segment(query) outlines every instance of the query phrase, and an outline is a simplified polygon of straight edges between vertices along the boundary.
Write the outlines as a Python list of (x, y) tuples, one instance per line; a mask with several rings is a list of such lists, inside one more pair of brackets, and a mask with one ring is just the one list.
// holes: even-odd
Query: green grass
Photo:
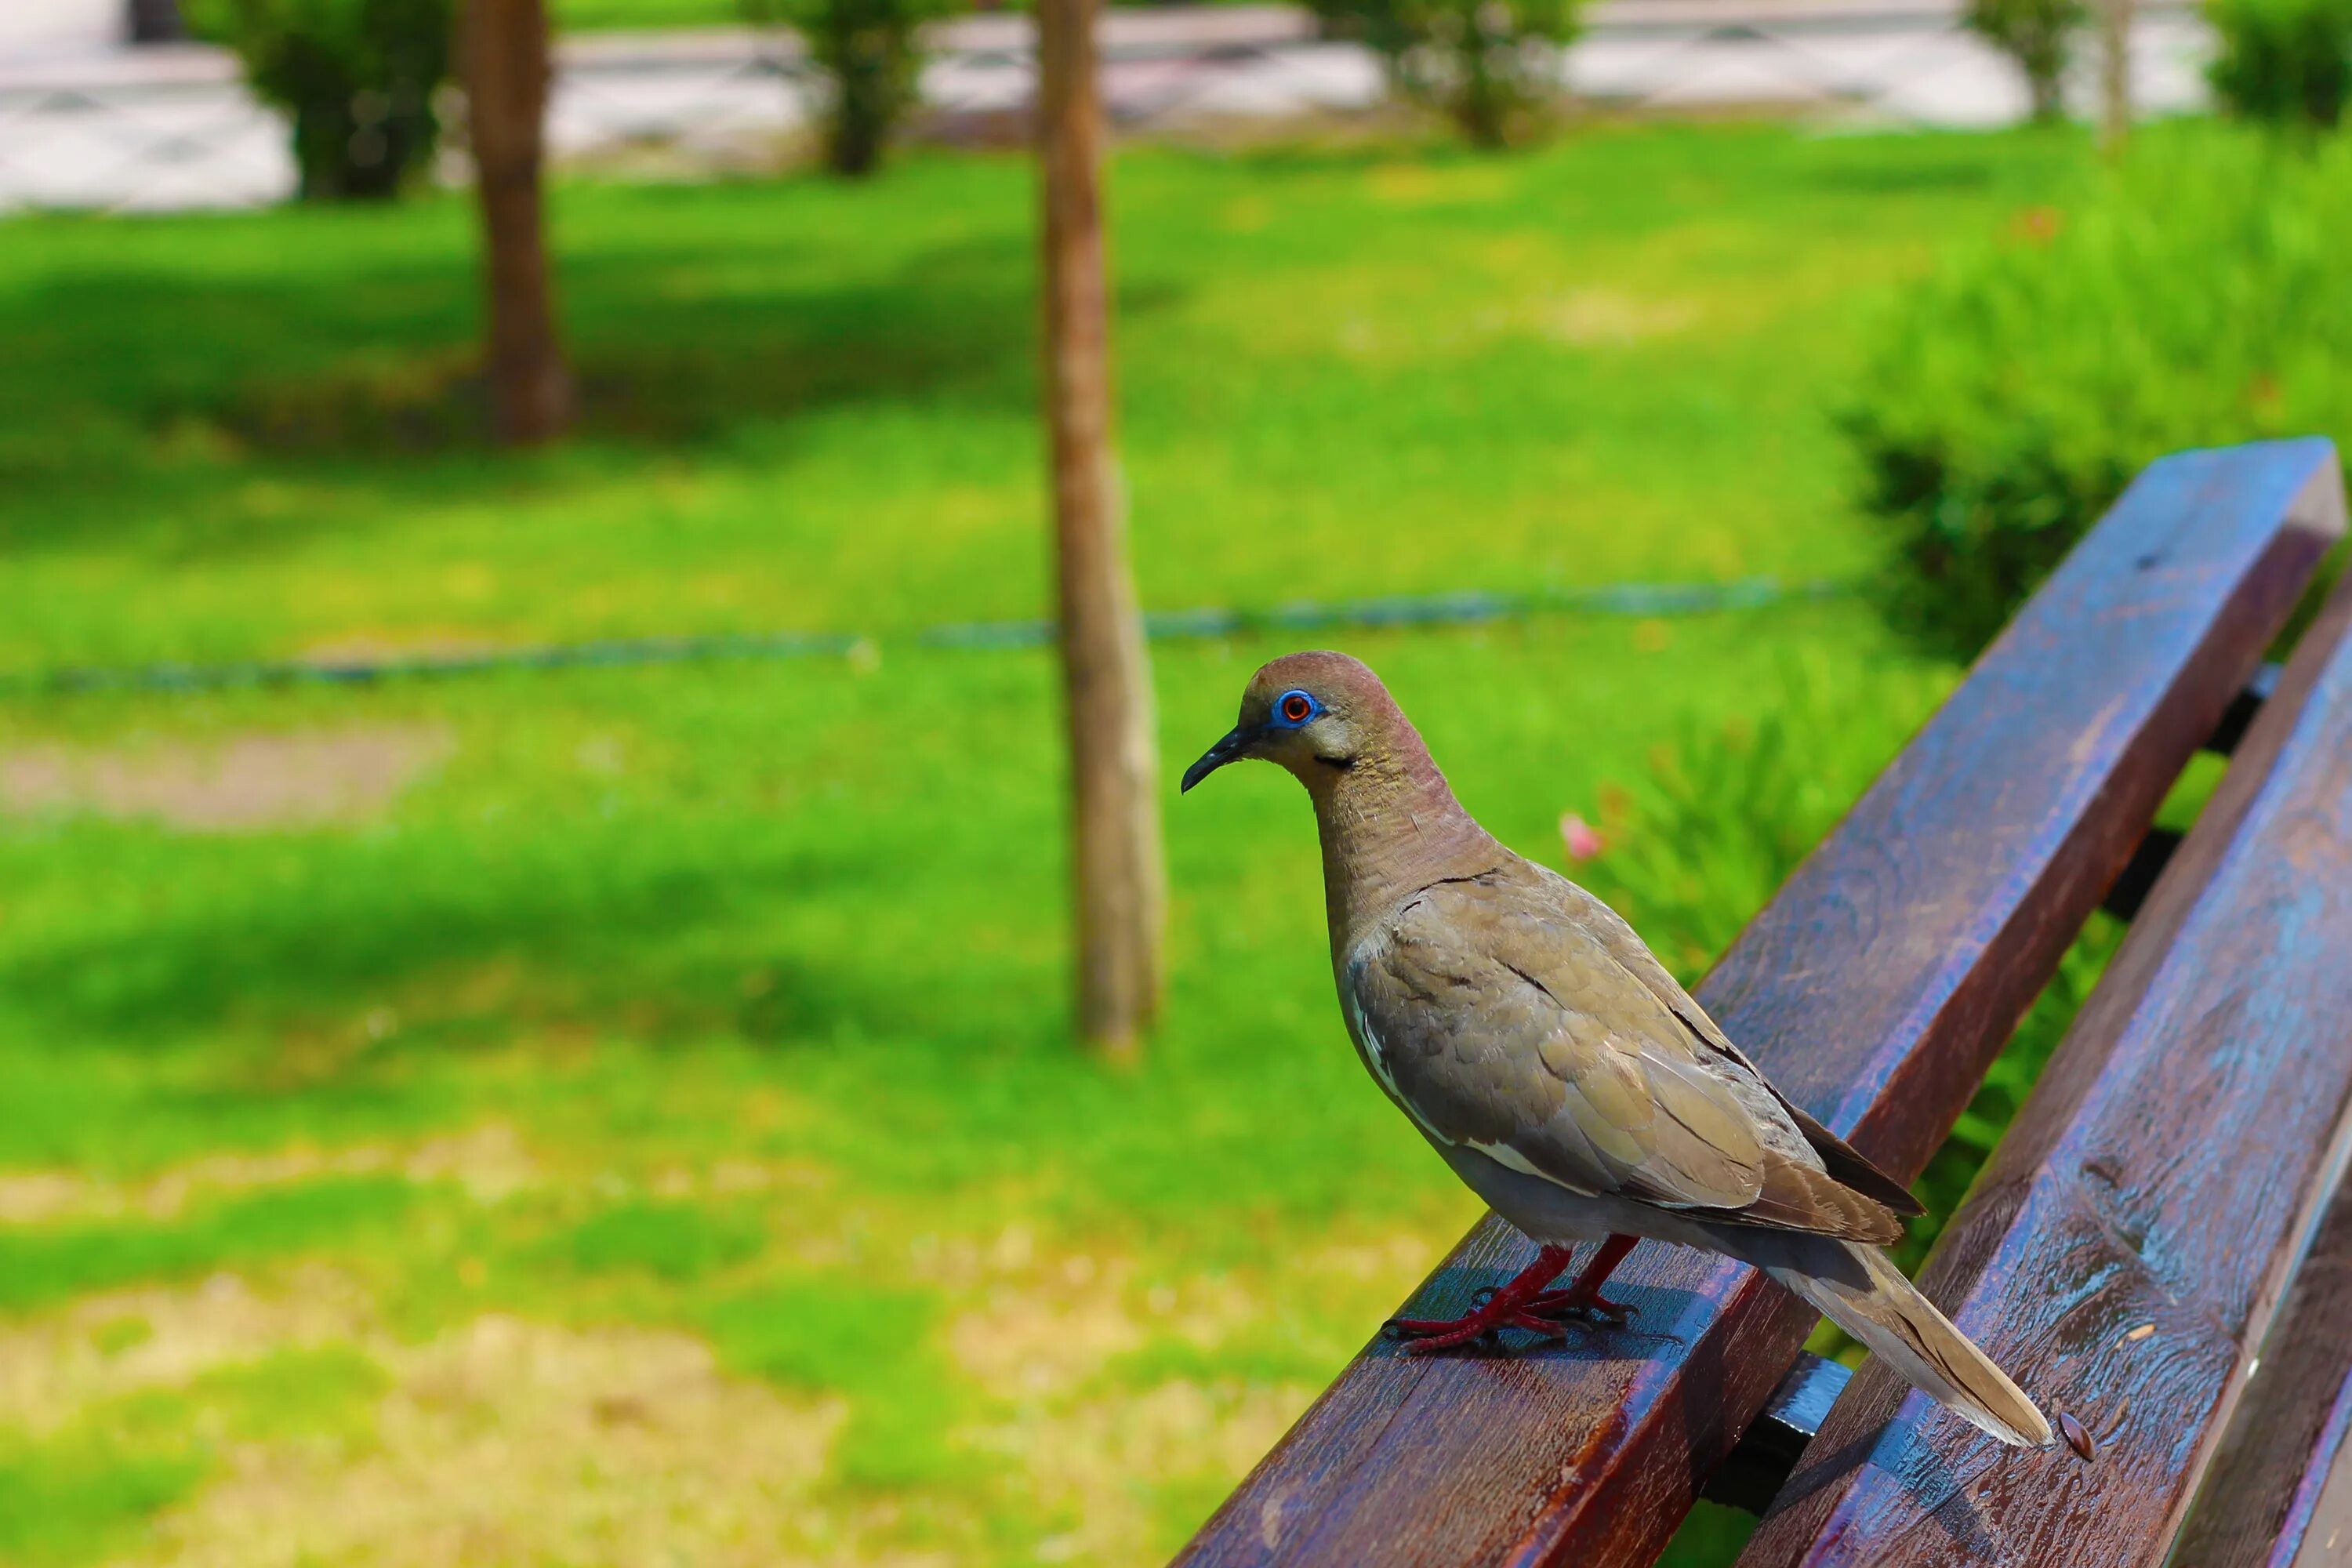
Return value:
[(555, 0), (551, 16), (556, 29), (565, 33), (622, 29), (718, 27), (744, 26), (743, 12), (734, 0)]
[[(1172, 978), (1165, 1027), (1132, 1069), (1087, 1060), (1067, 1037), (1054, 668), (1044, 653), (922, 650), (917, 627), (1045, 609), (1028, 170), (1018, 160), (920, 157), (880, 181), (557, 191), (564, 319), (590, 393), (588, 429), (562, 451), (506, 458), (472, 437), (470, 224), (460, 204), (163, 220), (14, 219), (0, 247), (0, 668), (802, 626), (876, 633), (877, 658), (503, 676), (365, 689), (0, 700), (0, 764), (163, 775), (253, 738), (373, 732), (440, 738), (396, 803), (342, 820), (223, 833), (49, 806), (0, 816), (0, 1355), (70, 1364), (79, 1392), (0, 1432), (0, 1548), (34, 1562), (86, 1563), (221, 1524), (204, 1500), (261, 1473), (296, 1539), (331, 1541), (338, 1478), (408, 1475), (419, 1433), (513, 1429), (499, 1465), (658, 1475), (663, 1454), (724, 1493), (740, 1443), (703, 1451), (669, 1345), (682, 1335), (815, 1447), (804, 1474), (782, 1446), (733, 1500), (778, 1509), (785, 1557), (1131, 1562), (1172, 1548), (1475, 1211), (1351, 1061), (1332, 1004), (1307, 810), (1272, 770), (1235, 770), (1169, 808)], [(1842, 137), (1738, 127), (1610, 129), (1502, 161), (1424, 147), (1122, 154), (1114, 175), (1123, 439), (1142, 594), (1153, 606), (1633, 580), (1856, 577), (1876, 558), (1826, 416), (1872, 322), (1948, 242), (1990, 233), (2089, 177), (2068, 137)], [(1570, 619), (1342, 639), (1386, 673), (1475, 812), (1525, 851), (1558, 863), (1557, 826), (1774, 720), (1821, 826), (1949, 683), (1838, 600), (1683, 620)], [(259, 1300), (228, 1339), (246, 1361), (332, 1352), (364, 1366), (270, 1429), (228, 1415), (200, 1381), (225, 1274)], [(1284, 644), (1242, 637), (1155, 650), (1167, 772), (1223, 731), (1248, 670)], [(567, 1524), (577, 1498), (667, 1495), (483, 1474), (515, 1556), (593, 1560)], [(568, 1344), (664, 1374), (572, 1409), (519, 1391)], [(547, 1337), (468, 1373), (509, 1391), (446, 1394), (433, 1358), (479, 1323), (515, 1321)], [(1769, 886), (1748, 867), (1706, 917)]]
[(168, 1279), (320, 1247), (324, 1245), (361, 1246), (407, 1206), (411, 1193), (408, 1184), (384, 1178), (322, 1182), (257, 1195), (221, 1205), (216, 1211), (167, 1225), (145, 1220), (107, 1222), (38, 1230), (0, 1232), (0, 1310), (19, 1311), (131, 1282)]

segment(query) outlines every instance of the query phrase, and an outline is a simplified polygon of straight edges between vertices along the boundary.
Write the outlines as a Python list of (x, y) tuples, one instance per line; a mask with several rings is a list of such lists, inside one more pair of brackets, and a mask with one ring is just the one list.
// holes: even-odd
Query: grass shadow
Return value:
[(54, 1047), (76, 1042), (153, 1048), (224, 1029), (272, 1035), (310, 1079), (400, 1050), (464, 1048), (615, 1027), (651, 1040), (723, 1037), (781, 1048), (829, 1039), (898, 1012), (889, 996), (868, 994), (796, 950), (776, 914), (833, 894), (856, 866), (807, 852), (722, 854), (717, 845), (610, 858), (507, 854), (437, 845), (427, 860), (353, 844), (221, 898), (177, 898), (131, 925), (24, 947), (0, 965), (0, 987), (15, 1014)]
[[(1034, 258), (1025, 232), (1006, 232), (928, 246), (856, 279), (782, 258), (768, 271), (757, 248), (669, 245), (656, 250), (607, 240), (572, 248), (559, 264), (560, 311), (583, 397), (581, 433), (567, 453), (516, 459), (492, 451), (477, 335), (474, 259), (466, 247), (315, 269), (198, 268), (168, 261), (62, 269), (0, 297), (0, 340), (12, 349), (15, 394), (0, 391), (0, 477), (15, 503), (0, 510), (0, 548), (86, 546), (100, 534), (199, 557), (256, 551), (316, 536), (324, 520), (310, 508), (262, 522), (240, 508), (236, 526), (207, 528), (205, 491), (226, 498), (262, 482), (359, 481), (387, 500), (478, 497), (487, 485), (561, 475), (604, 452), (669, 454), (845, 405), (902, 405), (1025, 416), (1036, 403)], [(1123, 289), (1116, 309), (1129, 319), (1170, 305), (1180, 291), (1157, 281)]]

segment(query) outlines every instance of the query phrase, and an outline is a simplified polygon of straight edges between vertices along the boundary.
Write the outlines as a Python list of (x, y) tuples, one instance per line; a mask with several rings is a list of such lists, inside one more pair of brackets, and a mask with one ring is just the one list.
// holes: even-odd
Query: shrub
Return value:
[(1559, 92), (1560, 52), (1579, 34), (1581, 0), (1309, 0), (1328, 35), (1361, 41), (1381, 56), (1395, 90), (1448, 114), (1473, 142), (1490, 148), (1503, 145), (1523, 132)]
[(394, 195), (411, 174), (427, 164), (438, 138), (433, 95), (447, 71), (453, 23), (452, 0), (202, 0), (191, 5), (191, 22), (199, 35), (226, 42), (236, 51), (256, 95), (290, 114), (300, 196), (309, 200), (383, 199)]
[(1939, 652), (1968, 656), (1988, 640), (2142, 466), (2168, 451), (2286, 435), (2352, 432), (2352, 291), (2341, 287), (2341, 258), (2352, 246), (2352, 147), (2327, 144), (2305, 158), (2219, 127), (2186, 125), (2140, 138), (2133, 159), (2068, 211), (2031, 211), (2012, 234), (1909, 291), (1841, 417), (1866, 471), (1865, 504), (1884, 523), (1890, 547), (1884, 601), (1891, 621)]
[(826, 164), (835, 173), (856, 178), (877, 169), (890, 135), (918, 99), (921, 26), (947, 11), (946, 0), (739, 0), (747, 17), (758, 24), (788, 24), (799, 32), (824, 85), (824, 132)]
[(1716, 728), (1691, 724), (1652, 752), (1645, 776), (1631, 787), (1605, 787), (1599, 804), (1599, 852), (1566, 870), (1632, 921), (1676, 977), (1694, 985), (1949, 691), (1950, 670), (1882, 659), (1860, 668), (1821, 661), (1761, 669), (1750, 684), (1750, 711)]
[(2026, 80), (2034, 120), (2052, 122), (2063, 116), (2063, 79), (2072, 57), (2074, 37), (2088, 16), (2083, 0), (1970, 0), (1966, 15), (1967, 26), (2016, 62)]
[(2352, 85), (2352, 0), (2208, 0), (2207, 13), (2219, 42), (2219, 53), (2208, 68), (2214, 93), (2229, 111), (2243, 119), (2277, 124), (2332, 128), (2340, 122)]

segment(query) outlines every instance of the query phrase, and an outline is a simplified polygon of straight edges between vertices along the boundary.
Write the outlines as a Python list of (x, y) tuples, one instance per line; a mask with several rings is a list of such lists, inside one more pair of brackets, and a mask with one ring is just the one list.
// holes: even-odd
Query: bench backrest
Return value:
[[(1939, 1144), (2083, 922), (2131, 860), (2170, 784), (2230, 710), (2344, 522), (2339, 466), (2328, 443), (2310, 439), (2179, 455), (2152, 465), (2039, 592), (1935, 717), (1743, 933), (1699, 992), (1702, 1001), (1788, 1094), (1893, 1173), (1912, 1177)], [(1742, 1266), (1643, 1243), (1612, 1284), (1640, 1310), (1634, 1330), (1507, 1356), (1410, 1357), (1376, 1337), (1179, 1557), (1186, 1564), (1562, 1563), (1591, 1568), (1650, 1563), (1789, 1368), (1815, 1320), (1811, 1310)], [(2302, 781), (2279, 792), (2247, 788), (2200, 823), (2067, 1047), (2066, 1103), (2046, 1089), (1933, 1261), (1937, 1296), (1974, 1330), (2035, 1301), (2023, 1339), (1987, 1336), (2032, 1389), (2059, 1388), (2116, 1427), (2096, 1485), (2129, 1467), (2171, 1476), (2153, 1532), (2176, 1528), (2201, 1456), (2149, 1447), (2186, 1416), (2121, 1411), (2105, 1393), (2117, 1361), (2052, 1379), (2045, 1355), (2082, 1356), (2145, 1304), (2066, 1316), (2089, 1288), (2043, 1237), (2065, 1202), (2036, 1179), (2087, 1150), (2109, 1159), (2151, 1097), (2102, 1098), (2110, 1063), (2189, 1060), (2172, 1009), (2231, 997), (2227, 978), (2162, 955), (2301, 893), (2289, 869), (2262, 870), (2265, 855), (2334, 866), (2333, 809), (2352, 809), (2315, 756), (2327, 725), (2352, 748), (2352, 717), (2303, 655), (2245, 744)], [(2041, 1486), (2015, 1487), (1957, 1421), (1936, 1426), (1933, 1447), (1977, 1468), (1931, 1475), (1935, 1458), (1907, 1447), (1919, 1413), (1867, 1374), (1848, 1390), (1750, 1553), (1755, 1562), (1893, 1562), (1874, 1544), (1822, 1556), (1822, 1528), (1902, 1530), (1986, 1485), (2001, 1504), (1969, 1503), (1983, 1530), (2001, 1528), (2009, 1501), (2047, 1505), (2036, 1521), (2064, 1520), (2046, 1455), (2027, 1458)], [(2323, 1184), (2334, 1079), (2314, 1066), (2284, 1091), (2310, 1100), (2276, 1158), (2211, 1191), (2213, 1203), (2266, 1202), (2252, 1237), (2232, 1256), (2261, 1275), (2224, 1302), (2226, 1340), (2242, 1346), (2268, 1321)], [(1412, 1316), (1450, 1316), (1531, 1258), (1531, 1246), (1489, 1215), (1402, 1309)], [(2263, 1063), (2284, 1060), (2306, 1016), (2274, 1016), (2249, 992), (2239, 1013), (2268, 1028)], [(2171, 1173), (2197, 1152), (2179, 1141), (2116, 1169), (2118, 1184)], [(2248, 1091), (2214, 1137), (2259, 1141), (2267, 1098)], [(1921, 1561), (1949, 1561), (1950, 1536), (1916, 1531)], [(2215, 1436), (2231, 1400), (2218, 1394), (2197, 1407)], [(2172, 1087), (2187, 1097), (2223, 1088), (2188, 1070)], [(2308, 941), (2344, 940), (2332, 902)], [(2206, 1214), (2200, 1239), (2232, 1232), (2236, 1215)], [(2204, 1336), (2198, 1366), (2218, 1373), (2228, 1354)], [(2110, 1046), (2076, 1047), (2097, 1012)], [(2242, 942), (2223, 963), (2255, 963)]]

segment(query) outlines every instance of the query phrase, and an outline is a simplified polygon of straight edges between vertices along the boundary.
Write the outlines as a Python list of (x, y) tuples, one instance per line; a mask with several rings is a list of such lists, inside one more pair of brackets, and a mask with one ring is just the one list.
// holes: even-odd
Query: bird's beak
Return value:
[(1180, 794), (1186, 792), (1217, 769), (1248, 755), (1256, 736), (1238, 726), (1220, 740), (1186, 770), (1180, 784)]

